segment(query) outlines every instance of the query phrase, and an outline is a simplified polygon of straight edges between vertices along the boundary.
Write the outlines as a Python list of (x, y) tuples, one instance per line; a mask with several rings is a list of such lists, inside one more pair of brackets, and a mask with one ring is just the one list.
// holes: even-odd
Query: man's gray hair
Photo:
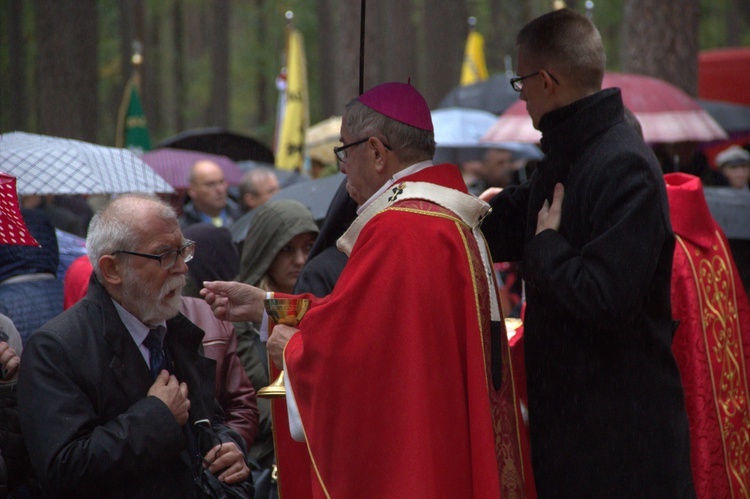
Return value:
[(175, 210), (168, 204), (154, 196), (135, 194), (128, 194), (117, 198), (112, 201), (93, 217), (89, 225), (86, 241), (88, 255), (97, 276), (101, 278), (101, 270), (99, 266), (99, 260), (102, 256), (107, 255), (119, 250), (134, 251), (141, 242), (142, 226), (142, 220), (138, 217), (143, 211), (137, 207), (146, 203), (157, 205), (158, 209), (157, 215), (164, 220), (178, 220)]
[(405, 163), (412, 163), (432, 159), (435, 153), (436, 146), (433, 131), (420, 129), (400, 122), (390, 118), (366, 106), (355, 98), (346, 105), (346, 127), (356, 140), (371, 136), (377, 137), (390, 147), (400, 160)]
[(244, 194), (249, 193), (257, 196), (261, 194), (258, 190), (258, 180), (277, 176), (273, 168), (261, 165), (255, 167), (244, 174), (239, 185), (239, 189), (240, 197), (244, 196)]

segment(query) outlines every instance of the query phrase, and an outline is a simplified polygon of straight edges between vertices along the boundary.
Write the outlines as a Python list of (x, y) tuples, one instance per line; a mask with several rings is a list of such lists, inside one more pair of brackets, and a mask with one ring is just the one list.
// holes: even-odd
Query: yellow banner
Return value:
[(484, 39), (481, 34), (472, 29), (469, 34), (467, 40), (461, 74), (460, 86), (473, 84), (488, 79), (488, 73), (485, 60), (484, 51)]
[(276, 127), (279, 131), (275, 160), (275, 167), (286, 170), (302, 170), (304, 158), (304, 143), (305, 133), (309, 123), (309, 114), (306, 65), (303, 37), (297, 29), (287, 27), (287, 42), (286, 87), (284, 91), (284, 107), (279, 116), (280, 122)]

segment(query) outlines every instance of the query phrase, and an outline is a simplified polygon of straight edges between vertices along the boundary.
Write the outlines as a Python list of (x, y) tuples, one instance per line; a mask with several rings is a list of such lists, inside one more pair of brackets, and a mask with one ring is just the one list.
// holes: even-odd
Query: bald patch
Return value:
[(191, 167), (189, 175), (189, 182), (192, 184), (196, 184), (204, 177), (219, 173), (223, 176), (223, 171), (219, 165), (213, 161), (209, 160), (199, 160)]

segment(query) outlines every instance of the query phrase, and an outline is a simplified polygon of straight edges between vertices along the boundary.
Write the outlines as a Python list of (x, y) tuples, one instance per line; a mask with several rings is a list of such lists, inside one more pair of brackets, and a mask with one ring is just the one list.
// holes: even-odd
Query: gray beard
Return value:
[[(141, 285), (133, 278), (131, 272), (127, 271), (123, 277), (122, 302), (130, 307), (134, 315), (145, 324), (154, 324), (172, 318), (178, 314), (181, 304), (181, 293), (186, 283), (186, 275), (171, 276), (164, 283), (157, 296), (151, 296), (146, 293)], [(163, 303), (166, 295), (176, 287), (179, 291), (164, 304)]]

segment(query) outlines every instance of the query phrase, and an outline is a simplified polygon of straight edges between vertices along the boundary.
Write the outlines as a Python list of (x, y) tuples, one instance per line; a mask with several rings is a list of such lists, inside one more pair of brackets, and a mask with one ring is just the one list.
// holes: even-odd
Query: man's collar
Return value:
[(138, 345), (143, 341), (151, 328), (158, 326), (164, 326), (166, 329), (166, 321), (163, 320), (156, 324), (146, 325), (135, 316), (128, 311), (119, 303), (113, 298), (111, 299), (121, 320)]
[(384, 192), (393, 184), (397, 181), (407, 176), (418, 172), (426, 168), (433, 166), (433, 160), (427, 160), (412, 165), (396, 173), (376, 192), (364, 203), (357, 209), (357, 215), (361, 214), (374, 200)]

